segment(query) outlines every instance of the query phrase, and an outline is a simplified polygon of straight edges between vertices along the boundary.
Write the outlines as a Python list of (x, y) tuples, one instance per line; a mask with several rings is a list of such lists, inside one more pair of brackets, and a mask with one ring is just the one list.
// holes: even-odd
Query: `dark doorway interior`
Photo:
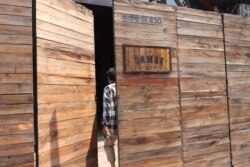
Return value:
[(93, 5), (87, 5), (85, 4), (86, 7), (93, 11), (94, 17), (95, 42), (95, 50), (96, 72), (96, 85), (97, 113), (97, 126), (99, 133), (101, 128), (102, 113), (102, 109), (103, 91), (104, 87), (108, 84), (106, 76), (106, 72), (110, 67), (114, 67), (114, 52), (113, 31), (113, 19), (112, 8), (110, 7), (99, 6)]

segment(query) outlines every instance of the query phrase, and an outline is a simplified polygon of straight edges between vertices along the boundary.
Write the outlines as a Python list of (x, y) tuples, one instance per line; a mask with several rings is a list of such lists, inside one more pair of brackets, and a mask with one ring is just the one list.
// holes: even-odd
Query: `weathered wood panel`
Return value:
[(224, 24), (226, 52), (227, 73), (228, 79), (229, 103), (231, 135), (232, 153), (232, 162), (235, 167), (245, 167), (250, 166), (250, 101), (250, 95), (249, 97), (250, 89), (250, 29), (250, 19), (237, 16), (228, 15), (224, 15)]
[(33, 126), (34, 122), (33, 97), (33, 84), (32, 35), (32, 0), (20, 0), (12, 1), (0, 0), (0, 167), (6, 167), (25, 166), (30, 167), (34, 166), (34, 130)]
[(220, 14), (184, 8), (177, 8), (177, 22), (178, 48), (177, 52), (179, 59), (179, 70), (181, 97), (182, 128), (183, 154), (184, 167), (192, 167), (196, 166), (205, 167), (231, 167), (230, 148), (229, 129), (226, 84), (223, 32), (222, 19)]
[(39, 166), (43, 167), (56, 166), (86, 166), (97, 167), (97, 147), (95, 125), (96, 108), (95, 103), (95, 71), (94, 48), (94, 41), (93, 18), (92, 12), (82, 6), (76, 4), (70, 0), (63, 1), (57, 0), (37, 0), (37, 53), (38, 75), (38, 101), (39, 151)]
[[(182, 167), (181, 152), (180, 114), (177, 62), (176, 49), (176, 30), (175, 9), (165, 5), (147, 4), (134, 2), (120, 1), (115, 1), (114, 7), (115, 41), (116, 67), (117, 73), (118, 97), (119, 140), (120, 162), (120, 167), (129, 167), (133, 166), (142, 167), (162, 166), (167, 167)], [(172, 72), (169, 74), (124, 74), (123, 45), (131, 45), (163, 47), (170, 47), (172, 59)], [(147, 55), (153, 55), (156, 53), (147, 53)]]

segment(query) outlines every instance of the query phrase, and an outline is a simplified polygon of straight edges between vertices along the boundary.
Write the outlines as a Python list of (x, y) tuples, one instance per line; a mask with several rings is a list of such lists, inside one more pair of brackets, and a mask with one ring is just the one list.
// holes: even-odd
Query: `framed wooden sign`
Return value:
[(124, 52), (124, 72), (127, 73), (170, 73), (171, 71), (171, 52), (170, 48), (165, 47), (145, 46), (137, 46), (125, 45), (123, 46)]

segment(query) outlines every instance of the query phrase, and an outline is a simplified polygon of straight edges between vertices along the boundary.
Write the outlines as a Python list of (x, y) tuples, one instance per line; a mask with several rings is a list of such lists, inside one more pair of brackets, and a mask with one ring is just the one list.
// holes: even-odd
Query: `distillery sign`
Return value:
[(169, 73), (171, 70), (171, 55), (170, 48), (162, 47), (154, 47), (134, 46), (124, 45), (124, 72), (127, 73)]

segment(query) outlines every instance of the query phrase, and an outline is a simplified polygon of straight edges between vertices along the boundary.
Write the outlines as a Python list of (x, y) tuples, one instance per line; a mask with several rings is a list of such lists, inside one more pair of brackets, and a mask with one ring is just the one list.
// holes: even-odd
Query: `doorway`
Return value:
[[(94, 19), (94, 27), (95, 43), (95, 47), (96, 81), (96, 94), (97, 116), (97, 123), (98, 145), (98, 158), (99, 164), (98, 162), (99, 167), (104, 167), (109, 166), (106, 159), (106, 155), (103, 148), (104, 138), (101, 132), (102, 127), (101, 123), (102, 119), (103, 103), (103, 92), (104, 88), (108, 83), (106, 75), (106, 71), (111, 67), (115, 66), (114, 48), (113, 33), (113, 11), (112, 7), (100, 6), (95, 5), (83, 4), (86, 7), (93, 11)], [(118, 160), (117, 147), (117, 143), (116, 146), (116, 157)]]

